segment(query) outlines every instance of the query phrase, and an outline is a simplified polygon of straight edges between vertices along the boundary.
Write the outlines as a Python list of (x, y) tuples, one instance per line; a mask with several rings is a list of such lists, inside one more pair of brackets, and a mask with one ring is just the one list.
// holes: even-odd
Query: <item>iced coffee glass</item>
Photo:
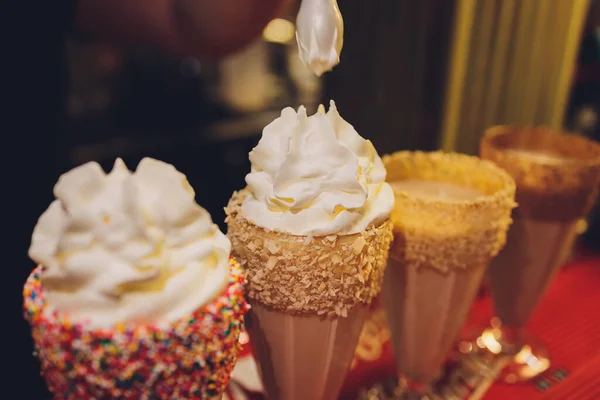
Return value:
[(516, 199), (518, 206), (513, 213), (513, 223), (508, 234), (506, 246), (490, 264), (491, 287), (495, 313), (490, 326), (471, 343), (463, 342), (460, 347), (466, 352), (476, 352), (493, 360), (503, 358), (501, 378), (508, 383), (524, 381), (540, 374), (550, 366), (550, 360), (546, 348), (525, 330), (525, 325), (557, 272), (568, 256), (577, 233), (577, 222), (588, 214), (597, 197), (600, 184), (600, 144), (576, 135), (554, 131), (544, 128), (527, 128), (500, 126), (489, 129), (483, 136), (480, 147), (481, 157), (491, 161), (508, 172), (515, 180), (517, 187)]
[(453, 153), (404, 151), (383, 157), (387, 173), (387, 180), (394, 190), (396, 201), (392, 217), (394, 237), (385, 274), (383, 287), (395, 358), (400, 378), (394, 394), (402, 398), (420, 398), (435, 391), (433, 385), (473, 302), (488, 263), (504, 245), (507, 230), (511, 222), (511, 211), (514, 206), (515, 184), (508, 174), (488, 161), (483, 161), (476, 157)]

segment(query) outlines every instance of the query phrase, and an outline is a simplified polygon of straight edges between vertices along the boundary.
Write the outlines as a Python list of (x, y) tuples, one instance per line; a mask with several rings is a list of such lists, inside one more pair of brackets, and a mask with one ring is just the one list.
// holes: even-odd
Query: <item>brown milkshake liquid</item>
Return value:
[(419, 199), (452, 201), (461, 200), (472, 200), (484, 194), (473, 188), (446, 182), (408, 179), (403, 181), (389, 182), (395, 193), (399, 193), (404, 192), (411, 197)]
[(508, 234), (507, 243), (505, 247), (491, 263), (490, 272), (492, 295), (496, 314), (506, 326), (522, 328), (539, 302), (543, 294), (569, 254), (576, 235), (576, 225), (577, 221), (567, 222), (538, 221), (530, 219), (516, 217)]
[(246, 327), (250, 334), (252, 350), (256, 358), (260, 374), (270, 399), (300, 400), (309, 399), (335, 399), (340, 391), (352, 360), (362, 327), (368, 314), (368, 306), (356, 306), (349, 311), (347, 318), (330, 318), (314, 315), (293, 316), (280, 311), (272, 310), (258, 303), (253, 303), (251, 313), (246, 316)]
[(451, 153), (400, 152), (383, 158), (388, 174), (387, 179), (394, 191), (396, 203), (392, 216), (394, 237), (384, 279), (384, 296), (392, 338), (392, 345), (398, 370), (403, 376), (426, 385), (436, 378), (470, 309), (489, 261), (504, 244), (506, 232), (511, 220), (511, 210), (514, 206), (514, 181), (500, 169), (475, 157)]
[[(421, 379), (435, 377), (465, 319), (479, 287), (486, 265), (474, 265), (464, 269), (442, 272), (434, 268), (423, 266), (416, 268), (408, 266), (391, 251), (384, 279), (384, 289), (386, 304), (389, 310), (395, 310), (388, 314), (388, 322), (391, 327), (393, 348), (399, 369), (411, 379)], [(407, 180), (390, 183), (395, 192), (404, 192), (413, 198), (445, 201), (470, 200), (482, 195), (478, 190), (445, 182)]]

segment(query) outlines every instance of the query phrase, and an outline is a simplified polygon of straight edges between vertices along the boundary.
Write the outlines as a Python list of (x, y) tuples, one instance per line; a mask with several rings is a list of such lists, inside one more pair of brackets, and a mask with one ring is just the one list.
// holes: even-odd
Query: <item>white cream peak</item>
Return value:
[(56, 310), (67, 313), (73, 322), (87, 322), (91, 328), (109, 328), (115, 324), (127, 322), (157, 324), (167, 323), (190, 314), (220, 294), (228, 283), (230, 242), (212, 221), (209, 213), (194, 201), (195, 194), (184, 175), (168, 164), (146, 157), (139, 164), (135, 172), (129, 171), (122, 160), (117, 159), (111, 172), (107, 175), (97, 163), (91, 162), (78, 167), (61, 176), (54, 189), (56, 199), (41, 216), (34, 230), (29, 254), (32, 259), (45, 267), (41, 277), (46, 299)]
[(264, 128), (261, 140), (249, 155), (252, 166), (251, 172), (245, 178), (251, 194), (242, 202), (242, 213), (249, 219), (261, 227), (299, 235), (346, 234), (360, 232), (372, 224), (380, 223), (389, 217), (394, 203), (393, 191), (385, 181), (386, 173), (381, 160), (371, 142), (362, 138), (351, 125), (341, 118), (333, 101), (327, 114), (321, 105), (316, 113), (308, 118), (305, 107), (301, 106), (297, 112), (291, 108), (284, 109), (280, 117)]

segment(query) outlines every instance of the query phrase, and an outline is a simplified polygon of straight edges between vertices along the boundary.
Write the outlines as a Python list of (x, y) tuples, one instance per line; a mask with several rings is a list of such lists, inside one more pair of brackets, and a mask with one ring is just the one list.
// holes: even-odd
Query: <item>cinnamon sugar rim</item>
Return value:
[[(586, 137), (580, 135), (575, 132), (558, 130), (543, 126), (532, 127), (530, 128), (513, 125), (497, 125), (487, 129), (484, 134), (481, 140), (497, 151), (504, 153), (504, 156), (512, 159), (522, 161), (522, 157), (517, 154), (513, 154), (508, 150), (519, 150), (548, 151), (560, 157), (553, 166), (567, 166), (590, 167), (600, 165), (600, 144)], [(525, 141), (519, 144), (517, 143), (511, 145), (511, 140), (516, 140), (518, 136), (524, 134), (536, 135), (539, 137), (551, 135), (553, 140), (549, 143), (537, 142), (539, 143), (528, 143)], [(503, 136), (507, 136), (508, 143), (498, 143), (498, 139)], [(534, 160), (529, 162), (536, 163)], [(572, 147), (575, 143), (576, 147)]]
[[(385, 155), (381, 158), (387, 171), (386, 182), (390, 182), (412, 179), (420, 179), (434, 181), (439, 181), (472, 187), (483, 192), (483, 194), (473, 199), (443, 199), (414, 197), (404, 191), (393, 189), (396, 200), (408, 201), (428, 205), (440, 205), (466, 208), (492, 206), (500, 203), (513, 202), (515, 189), (515, 183), (513, 179), (508, 173), (491, 162), (477, 157), (459, 153), (436, 151), (432, 152), (416, 151), (401, 151)], [(420, 165), (432, 162), (440, 166), (445, 164), (450, 165), (458, 163), (467, 168), (479, 168), (485, 173), (496, 175), (498, 179), (494, 190), (481, 190), (481, 186), (476, 186), (463, 182), (457, 181), (457, 177), (438, 169), (435, 174), (427, 175), (419, 175), (425, 171), (419, 171), (416, 164), (411, 169), (403, 171), (407, 175), (398, 175), (399, 168), (406, 167), (405, 162), (411, 160)]]
[(438, 181), (475, 189), (483, 194), (471, 200), (443, 200), (414, 197), (403, 191), (395, 190), (396, 203), (392, 215), (394, 226), (394, 240), (390, 252), (395, 259), (401, 260), (403, 265), (418, 268), (422, 267), (433, 268), (445, 273), (453, 269), (462, 269), (485, 266), (494, 255), (505, 245), (507, 228), (512, 224), (511, 211), (516, 205), (514, 201), (516, 186), (510, 175), (492, 163), (476, 157), (457, 153), (410, 151), (403, 151), (382, 157), (386, 169), (388, 182), (407, 180)]
[(249, 299), (257, 301), (274, 309), (290, 313), (327, 315), (345, 317), (349, 309), (358, 304), (369, 304), (380, 291), (392, 235), (392, 225), (389, 219), (378, 226), (372, 226), (359, 233), (340, 235), (310, 236), (293, 235), (278, 231), (265, 229), (255, 224), (242, 215), (241, 205), (249, 190), (244, 190), (233, 194), (226, 211), (229, 237), (232, 243), (232, 253), (240, 260), (247, 274), (246, 293)]
[[(527, 218), (551, 221), (571, 221), (585, 216), (592, 208), (600, 187), (600, 144), (581, 136), (564, 134), (544, 127), (495, 126), (486, 131), (480, 143), (481, 157), (491, 161), (508, 172), (516, 182), (517, 188), (516, 198), (519, 205), (516, 213)], [(523, 150), (558, 156), (548, 162), (514, 153), (510, 150)]]

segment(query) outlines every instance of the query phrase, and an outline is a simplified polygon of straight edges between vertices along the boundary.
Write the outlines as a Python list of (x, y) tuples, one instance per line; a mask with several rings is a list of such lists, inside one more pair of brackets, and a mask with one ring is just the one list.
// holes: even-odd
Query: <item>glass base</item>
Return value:
[(496, 379), (505, 383), (512, 384), (526, 382), (538, 376), (547, 370), (551, 364), (547, 348), (535, 337), (525, 330), (518, 330), (518, 340), (515, 339), (514, 332), (501, 327), (497, 321), (492, 320), (492, 326), (483, 330), (479, 329), (478, 334), (471, 335), (469, 339), (460, 341), (458, 346), (459, 358), (459, 363), (462, 369), (469, 369), (473, 372), (488, 376), (495, 375)]
[(360, 391), (357, 400), (434, 400), (443, 399), (443, 397), (439, 397), (430, 391), (426, 392), (421, 391), (417, 392), (412, 390), (405, 385), (397, 378), (392, 377), (380, 381), (367, 388)]
[(475, 394), (480, 393), (484, 393), (489, 385), (486, 386), (482, 392), (479, 389), (483, 380), (481, 376), (474, 376), (468, 372), (453, 367), (444, 372), (444, 375), (425, 390), (408, 386), (404, 381), (394, 377), (390, 377), (377, 382), (360, 391), (357, 400), (463, 400), (472, 399)]

